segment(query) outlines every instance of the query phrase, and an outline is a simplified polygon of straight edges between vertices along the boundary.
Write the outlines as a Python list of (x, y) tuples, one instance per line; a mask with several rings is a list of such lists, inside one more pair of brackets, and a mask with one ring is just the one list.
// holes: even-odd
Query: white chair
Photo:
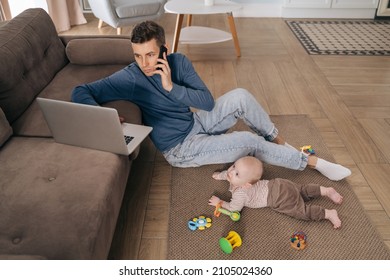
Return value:
[(88, 0), (93, 13), (99, 20), (98, 28), (101, 28), (104, 22), (117, 29), (117, 34), (120, 35), (122, 31), (122, 26), (128, 26), (147, 20), (157, 20), (164, 12), (164, 6), (167, 0)]

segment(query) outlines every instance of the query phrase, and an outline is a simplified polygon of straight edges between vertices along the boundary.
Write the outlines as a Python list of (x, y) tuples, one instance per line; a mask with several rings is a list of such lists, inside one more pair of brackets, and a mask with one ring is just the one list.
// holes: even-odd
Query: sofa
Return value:
[[(36, 100), (39, 97), (70, 101), (72, 89), (77, 85), (105, 77), (134, 61), (129, 36), (59, 36), (51, 19), (44, 9), (27, 9), (11, 20), (0, 26), (0, 259), (107, 259), (132, 163), (138, 154), (139, 148), (128, 157), (101, 151), (56, 143), (53, 138)], [(127, 101), (117, 101), (102, 105), (117, 109), (119, 114), (124, 117), (126, 122), (138, 124), (142, 123), (141, 113), (137, 106)]]

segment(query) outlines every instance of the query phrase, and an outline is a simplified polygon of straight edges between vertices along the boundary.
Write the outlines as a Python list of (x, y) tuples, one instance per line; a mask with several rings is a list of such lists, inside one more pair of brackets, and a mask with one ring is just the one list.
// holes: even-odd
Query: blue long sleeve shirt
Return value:
[(161, 76), (157, 74), (149, 77), (144, 74), (135, 62), (110, 76), (94, 82), (77, 86), (72, 93), (72, 101), (75, 102), (93, 105), (97, 105), (116, 100), (128, 100), (138, 105), (141, 110), (144, 124), (153, 127), (150, 137), (157, 148), (161, 151), (167, 151), (183, 141), (193, 127), (194, 119), (190, 107), (203, 110), (210, 111), (214, 106), (214, 100), (210, 92), (193, 68), (192, 63), (182, 54), (174, 53), (167, 57), (171, 70), (171, 76), (173, 84), (173, 88), (169, 93), (162, 87)]

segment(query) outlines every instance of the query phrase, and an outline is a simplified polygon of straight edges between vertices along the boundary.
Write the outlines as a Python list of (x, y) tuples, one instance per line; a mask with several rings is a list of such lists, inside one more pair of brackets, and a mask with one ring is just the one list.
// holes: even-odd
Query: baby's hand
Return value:
[(220, 175), (221, 172), (214, 172), (212, 176), (213, 179), (218, 180), (222, 180), (219, 175)]
[(215, 206), (219, 203), (221, 202), (220, 198), (216, 197), (217, 196), (212, 196), (209, 200), (209, 201), (208, 205)]

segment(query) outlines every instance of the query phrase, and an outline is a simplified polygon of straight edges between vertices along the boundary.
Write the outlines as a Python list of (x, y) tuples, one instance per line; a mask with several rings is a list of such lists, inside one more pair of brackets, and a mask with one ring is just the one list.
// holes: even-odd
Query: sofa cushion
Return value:
[(69, 42), (66, 47), (66, 53), (68, 58), (72, 64), (86, 65), (119, 64), (130, 64), (134, 59), (130, 40), (129, 39), (89, 38), (84, 39), (74, 39)]
[(0, 109), (0, 147), (5, 143), (12, 134), (12, 129), (7, 120), (1, 108)]
[(161, 3), (153, 1), (143, 0), (134, 0), (129, 3), (129, 1), (125, 0), (114, 0), (114, 5), (116, 8), (116, 12), (119, 18), (140, 17), (155, 15), (159, 12), (161, 4)]
[(0, 214), (0, 255), (35, 255), (50, 259), (107, 259), (126, 184), (131, 163), (127, 157), (99, 151), (55, 143), (52, 139), (17, 137), (13, 137), (0, 151), (1, 162), (0, 167)]
[[(67, 101), (71, 101), (71, 93), (74, 87), (81, 84), (91, 82), (109, 75), (125, 67), (127, 65), (111, 65), (89, 66), (84, 66), (69, 64), (58, 73), (47, 87), (43, 89), (39, 96), (44, 98), (48, 98)], [(51, 133), (47, 125), (39, 106), (35, 100), (31, 105), (12, 125), (14, 135), (23, 136), (30, 136), (51, 137)]]
[(28, 107), (43, 88), (52, 80), (56, 73), (68, 63), (65, 52), (65, 47), (62, 43), (57, 34), (53, 23), (49, 15), (42, 9), (29, 9), (23, 12), (11, 20), (0, 28), (0, 59), (1, 63), (0, 72), (0, 106), (3, 110), (10, 124), (12, 124)]

